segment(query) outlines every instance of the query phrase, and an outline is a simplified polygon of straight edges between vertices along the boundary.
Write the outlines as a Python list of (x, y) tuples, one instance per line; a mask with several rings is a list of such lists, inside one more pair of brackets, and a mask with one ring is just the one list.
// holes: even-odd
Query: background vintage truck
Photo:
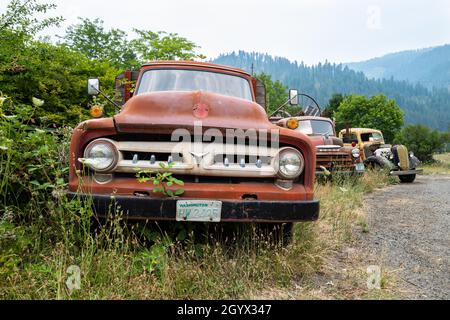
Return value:
[(361, 159), (360, 150), (357, 148), (349, 146), (344, 146), (342, 139), (337, 137), (335, 129), (335, 125), (331, 119), (325, 117), (313, 116), (298, 116), (280, 119), (276, 123), (277, 125), (301, 132), (309, 136), (316, 147), (316, 175), (332, 174), (333, 175), (362, 175), (364, 172), (364, 165)]
[(368, 128), (350, 128), (339, 131), (339, 137), (343, 139), (344, 145), (359, 148), (363, 160), (366, 167), (374, 169), (379, 169), (383, 168), (388, 170), (390, 175), (398, 176), (401, 182), (410, 183), (415, 180), (417, 174), (424, 172), (419, 168), (420, 162), (417, 157), (415, 157), (413, 153), (408, 151), (407, 147), (403, 145), (395, 145), (385, 144), (383, 133), (379, 130)]

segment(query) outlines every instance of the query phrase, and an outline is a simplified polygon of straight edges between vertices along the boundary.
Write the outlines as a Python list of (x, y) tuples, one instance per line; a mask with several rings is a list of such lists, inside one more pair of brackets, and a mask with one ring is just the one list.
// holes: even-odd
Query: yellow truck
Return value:
[(367, 168), (379, 169), (383, 168), (389, 170), (390, 175), (398, 176), (401, 182), (410, 183), (414, 181), (417, 175), (424, 170), (416, 168), (421, 164), (411, 151), (409, 153), (405, 145), (395, 145), (385, 144), (383, 133), (379, 130), (367, 128), (350, 128), (339, 131), (339, 137), (343, 140), (344, 146), (355, 147), (359, 148), (361, 156)]

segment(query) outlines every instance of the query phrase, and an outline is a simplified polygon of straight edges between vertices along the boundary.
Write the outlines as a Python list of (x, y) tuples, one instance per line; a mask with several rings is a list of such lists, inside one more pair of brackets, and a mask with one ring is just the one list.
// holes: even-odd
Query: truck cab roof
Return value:
[(239, 73), (247, 77), (251, 77), (251, 75), (245, 71), (241, 69), (222, 65), (205, 62), (192, 61), (182, 60), (167, 60), (163, 61), (151, 61), (146, 63), (142, 66), (143, 68), (147, 67), (156, 66), (170, 66), (174, 67), (178, 66), (183, 67), (196, 67), (226, 71), (237, 73)]
[[(376, 129), (366, 128), (349, 128), (348, 131), (351, 133), (357, 134), (366, 133), (381, 133), (381, 131)], [(340, 132), (340, 134), (345, 134), (347, 130), (347, 129), (342, 129)]]

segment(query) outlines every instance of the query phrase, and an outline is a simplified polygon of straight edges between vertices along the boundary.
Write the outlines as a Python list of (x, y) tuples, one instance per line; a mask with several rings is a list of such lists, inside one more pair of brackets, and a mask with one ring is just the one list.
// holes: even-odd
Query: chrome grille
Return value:
[(110, 140), (116, 147), (119, 152), (119, 160), (113, 172), (126, 173), (134, 173), (138, 170), (144, 170), (161, 171), (160, 163), (167, 165), (171, 164), (170, 171), (178, 174), (204, 176), (245, 177), (275, 177), (277, 172), (275, 161), (278, 149), (259, 146), (241, 145), (237, 144), (233, 145), (216, 143), (188, 142), (169, 142), (129, 141), (118, 141)]
[(316, 170), (321, 171), (321, 166), (326, 168), (327, 170), (340, 171), (353, 171), (354, 166), (351, 154), (345, 152), (339, 151), (342, 148), (339, 146), (318, 146), (316, 156)]

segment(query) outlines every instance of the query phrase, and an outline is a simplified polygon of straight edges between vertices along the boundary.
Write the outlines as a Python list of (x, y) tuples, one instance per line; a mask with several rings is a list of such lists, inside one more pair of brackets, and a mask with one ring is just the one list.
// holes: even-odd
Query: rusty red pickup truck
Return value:
[[(96, 213), (101, 216), (120, 211), (128, 218), (182, 221), (291, 223), (297, 221), (317, 220), (319, 212), (319, 201), (314, 198), (316, 148), (308, 136), (300, 132), (277, 126), (269, 121), (265, 108), (265, 88), (258, 80), (242, 70), (225, 66), (193, 61), (158, 61), (144, 64), (138, 72), (124, 72), (118, 79), (123, 104), (118, 113), (111, 117), (92, 119), (82, 122), (74, 129), (70, 149), (69, 197), (91, 198)], [(139, 182), (136, 177), (137, 170), (152, 172), (168, 172), (178, 179), (184, 182), (182, 194), (176, 197), (154, 192), (154, 184)], [(91, 92), (100, 92), (98, 79), (90, 79), (88, 85)], [(130, 90), (130, 83), (122, 80), (136, 80), (134, 92)], [(175, 191), (178, 186), (168, 186)]]

